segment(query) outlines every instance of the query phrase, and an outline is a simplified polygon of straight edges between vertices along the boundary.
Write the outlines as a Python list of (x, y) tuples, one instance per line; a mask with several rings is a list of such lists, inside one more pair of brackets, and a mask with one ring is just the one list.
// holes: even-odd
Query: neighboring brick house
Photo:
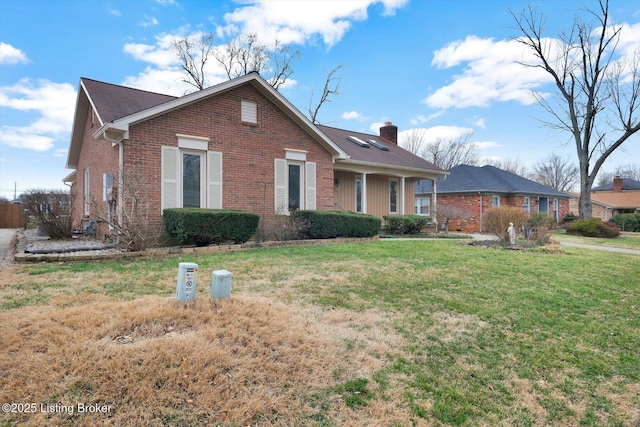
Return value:
[[(640, 181), (619, 177), (615, 177), (613, 181), (601, 186), (592, 188), (591, 198), (592, 206), (592, 216), (601, 218), (604, 221), (608, 221), (615, 216), (624, 213), (640, 213)], [(577, 214), (579, 210), (579, 194), (572, 192), (573, 197), (570, 202), (570, 211)]]
[[(496, 206), (514, 206), (521, 207), (529, 213), (544, 212), (554, 217), (559, 221), (569, 212), (569, 200), (571, 196), (520, 176), (491, 166), (484, 166), (480, 167), (465, 165), (460, 165), (451, 169), (447, 178), (443, 181), (436, 181), (438, 206), (442, 209), (456, 210), (459, 214), (459, 218), (452, 219), (449, 223), (449, 229), (453, 231), (474, 232), (483, 232), (483, 217), (485, 212)], [(432, 183), (428, 181), (421, 181), (416, 188), (416, 213), (420, 213), (421, 208), (426, 215), (423, 199), (429, 200), (432, 194)]]
[[(73, 171), (66, 179), (76, 197), (73, 212), (76, 222), (96, 216), (97, 211), (116, 220), (121, 217), (128, 184), (134, 184), (137, 191), (143, 190), (145, 201), (150, 206), (149, 221), (159, 227), (162, 223), (162, 209), (174, 207), (191, 207), (237, 209), (258, 213), (266, 225), (273, 224), (276, 217), (295, 209), (329, 210), (342, 209), (378, 214), (411, 212), (415, 183), (420, 179), (436, 180), (447, 172), (397, 146), (397, 128), (389, 123), (381, 129), (382, 137), (357, 133), (333, 134), (332, 128), (321, 128), (313, 124), (285, 98), (255, 72), (243, 76), (179, 98), (81, 78), (67, 165)], [(375, 140), (362, 144), (358, 138), (345, 140), (344, 135)], [(100, 234), (108, 232), (103, 224)]]

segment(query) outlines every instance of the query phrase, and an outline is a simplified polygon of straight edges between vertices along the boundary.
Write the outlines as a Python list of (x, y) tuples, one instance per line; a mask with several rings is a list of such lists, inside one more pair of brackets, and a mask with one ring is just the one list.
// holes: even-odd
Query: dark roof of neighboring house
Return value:
[(85, 78), (81, 78), (81, 82), (90, 94), (91, 100), (95, 108), (103, 123), (111, 122), (115, 120), (160, 104), (177, 98), (176, 97), (102, 82)]
[[(624, 178), (622, 180), (622, 191), (635, 190), (640, 190), (640, 181)], [(613, 191), (613, 182), (606, 183), (607, 184), (593, 188), (592, 189), (593, 192), (602, 191)]]
[[(448, 177), (443, 182), (437, 182), (437, 194), (474, 193), (519, 194), (536, 195), (569, 198), (570, 195), (548, 187), (515, 174), (488, 165), (480, 167), (467, 165), (460, 165), (450, 169)], [(431, 194), (431, 182), (423, 180), (416, 187), (416, 194)]]
[[(345, 152), (349, 155), (349, 159), (341, 161), (346, 162), (354, 161), (358, 162), (371, 163), (381, 165), (390, 165), (398, 167), (427, 170), (437, 172), (444, 174), (446, 171), (436, 166), (432, 163), (396, 145), (377, 135), (368, 134), (321, 125), (316, 126)], [(356, 137), (365, 142), (372, 140), (387, 150), (378, 148), (371, 144), (367, 147), (363, 147), (348, 139), (349, 136)]]

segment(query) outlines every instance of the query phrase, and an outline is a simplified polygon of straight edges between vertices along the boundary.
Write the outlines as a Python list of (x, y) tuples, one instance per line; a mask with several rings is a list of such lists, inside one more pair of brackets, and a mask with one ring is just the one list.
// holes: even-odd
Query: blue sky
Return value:
[[(574, 161), (576, 154), (568, 135), (543, 126), (540, 120), (550, 119), (538, 104), (532, 102), (529, 87), (552, 92), (544, 75), (513, 64), (524, 54), (510, 38), (518, 35), (509, 9), (517, 14), (530, 4), (546, 15), (549, 37), (569, 29), (579, 8), (598, 9), (596, 0), (529, 1), (525, 0), (408, 0), (312, 1), (274, 0), (210, 1), (164, 0), (105, 1), (47, 0), (4, 0), (0, 2), (0, 195), (8, 198), (29, 188), (65, 188), (61, 180), (72, 171), (65, 168), (79, 78), (83, 77), (181, 96), (187, 89), (179, 83), (179, 66), (169, 45), (173, 39), (213, 31), (218, 45), (241, 33), (256, 32), (265, 44), (276, 39), (301, 53), (290, 82), (281, 92), (305, 114), (313, 92), (320, 93), (328, 70), (342, 64), (340, 94), (322, 108), (317, 120), (321, 123), (350, 130), (377, 133), (380, 125), (389, 120), (398, 126), (402, 136), (412, 129), (423, 129), (427, 138), (456, 138), (469, 133), (469, 141), (477, 143), (482, 159), (518, 160), (526, 167), (554, 152)], [(640, 3), (636, 0), (611, 0), (610, 12), (615, 23), (623, 26), (622, 47), (627, 51), (640, 46)], [(640, 163), (640, 139), (637, 135), (607, 162), (602, 170), (611, 171), (620, 164)], [(211, 82), (224, 81), (221, 71), (211, 67), (208, 76)]]

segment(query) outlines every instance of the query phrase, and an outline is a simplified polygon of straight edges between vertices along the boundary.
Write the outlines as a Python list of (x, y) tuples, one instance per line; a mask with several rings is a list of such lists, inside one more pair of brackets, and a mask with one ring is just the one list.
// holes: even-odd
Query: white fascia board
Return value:
[(412, 177), (416, 177), (428, 179), (449, 175), (449, 172), (437, 171), (419, 168), (406, 167), (384, 164), (361, 161), (353, 160), (348, 160), (344, 161), (338, 161), (334, 167), (335, 170), (342, 170), (361, 173), (374, 174), (382, 174), (408, 178)]

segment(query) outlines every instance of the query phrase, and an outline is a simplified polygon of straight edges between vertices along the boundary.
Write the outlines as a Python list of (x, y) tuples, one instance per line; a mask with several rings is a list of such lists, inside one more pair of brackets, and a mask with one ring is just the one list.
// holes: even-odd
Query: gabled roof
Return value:
[[(565, 193), (545, 186), (536, 182), (504, 170), (488, 165), (480, 167), (467, 165), (460, 165), (450, 169), (450, 175), (442, 182), (437, 183), (437, 194), (489, 193), (498, 194), (518, 194), (567, 198), (572, 197)], [(431, 194), (431, 182), (422, 180), (416, 188), (416, 194)]]
[(89, 96), (92, 104), (100, 119), (100, 125), (107, 123), (138, 112), (164, 103), (176, 99), (176, 97), (102, 82), (85, 78), (81, 78), (80, 85)]
[(591, 194), (591, 199), (592, 203), (596, 203), (612, 209), (640, 209), (640, 192), (615, 192), (607, 193), (597, 192)]
[[(404, 172), (409, 175), (419, 176), (426, 174), (446, 175), (447, 172), (428, 161), (376, 135), (368, 134), (321, 125), (316, 126), (348, 155), (348, 159), (341, 159), (337, 163), (343, 165), (365, 166), (393, 169)], [(367, 143), (368, 146), (363, 146), (353, 141), (348, 137), (355, 137), (361, 141)], [(367, 142), (371, 140), (375, 142), (372, 144)], [(381, 148), (374, 146), (378, 144)]]
[(251, 73), (178, 98), (100, 82), (88, 79), (81, 79), (67, 164), (67, 168), (76, 169), (83, 136), (83, 130), (89, 105), (93, 106), (94, 111), (99, 115), (100, 126), (94, 134), (94, 138), (102, 138), (121, 141), (128, 138), (129, 126), (178, 109), (188, 105), (247, 84), (252, 86), (260, 92), (334, 156), (335, 159), (348, 158), (346, 154), (323, 133), (291, 103), (271, 86), (257, 73)]
[[(640, 181), (630, 179), (626, 178), (622, 178), (622, 191), (636, 190), (640, 190)], [(613, 191), (613, 182), (606, 183), (608, 184), (592, 188), (592, 192), (605, 191)]]

